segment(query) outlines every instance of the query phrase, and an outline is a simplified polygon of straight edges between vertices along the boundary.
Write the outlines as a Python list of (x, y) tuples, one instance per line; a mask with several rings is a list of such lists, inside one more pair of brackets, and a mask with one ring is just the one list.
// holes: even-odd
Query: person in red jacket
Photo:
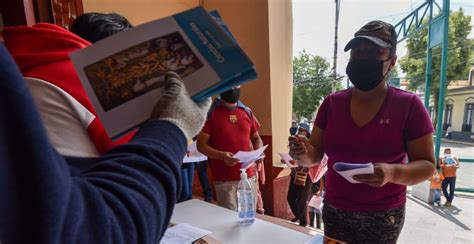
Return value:
[[(117, 141), (112, 141), (106, 132), (96, 114), (91, 102), (85, 92), (69, 57), (70, 53), (90, 45), (90, 42), (63, 28), (52, 24), (42, 23), (29, 27), (24, 26), (16, 27), (6, 27), (3, 33), (5, 44), (19, 67), (32, 94), (45, 126), (51, 142), (58, 152), (64, 156), (75, 157), (96, 157), (118, 144), (129, 141), (133, 133), (129, 134)], [(96, 41), (107, 36), (131, 27), (121, 16), (114, 14), (108, 14), (88, 13), (78, 18), (71, 28), (84, 37), (93, 36), (92, 34), (86, 35), (88, 29), (90, 33), (96, 33), (96, 38), (90, 41)]]

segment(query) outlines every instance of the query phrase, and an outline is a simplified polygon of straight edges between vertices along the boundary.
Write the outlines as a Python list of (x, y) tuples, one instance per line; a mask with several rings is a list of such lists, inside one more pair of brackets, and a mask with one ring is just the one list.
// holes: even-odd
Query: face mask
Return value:
[[(369, 91), (373, 89), (379, 85), (384, 79), (386, 74), (383, 74), (383, 66), (385, 61), (378, 60), (374, 59), (356, 59), (349, 61), (349, 62), (346, 68), (346, 73), (353, 84), (356, 88), (362, 91)], [(390, 71), (388, 69), (387, 73)]]
[(221, 93), (220, 96), (222, 100), (228, 103), (237, 103), (239, 99), (240, 95), (240, 89), (238, 88), (234, 89), (232, 89), (228, 91)]

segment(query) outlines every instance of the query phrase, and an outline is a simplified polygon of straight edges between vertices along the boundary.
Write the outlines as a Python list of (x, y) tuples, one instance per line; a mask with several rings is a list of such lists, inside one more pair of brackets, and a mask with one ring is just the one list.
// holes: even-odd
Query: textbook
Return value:
[(193, 100), (197, 102), (241, 84), (256, 79), (257, 75), (253, 63), (239, 46), (235, 39), (217, 11), (207, 12), (203, 7), (198, 7), (167, 17), (140, 25), (116, 34), (97, 42), (90, 46), (69, 54), (82, 84), (109, 136), (114, 139), (135, 128), (148, 119), (157, 101), (163, 93), (165, 73), (169, 71), (174, 71), (182, 77), (187, 90)]

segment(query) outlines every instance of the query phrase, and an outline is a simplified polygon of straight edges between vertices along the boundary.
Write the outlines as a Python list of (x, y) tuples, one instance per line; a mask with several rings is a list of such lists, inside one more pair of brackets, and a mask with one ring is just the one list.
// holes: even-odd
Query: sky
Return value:
[[(293, 55), (297, 56), (299, 52), (304, 49), (309, 53), (324, 57), (333, 66), (335, 11), (335, 0), (293, 0)], [(339, 18), (337, 66), (338, 74), (345, 75), (345, 68), (350, 54), (343, 51), (345, 45), (353, 36), (354, 32), (371, 20), (382, 20), (394, 25), (426, 0), (341, 0)], [(458, 10), (461, 5), (466, 15), (473, 16), (474, 10), (474, 0), (451, 0), (451, 10)], [(397, 54), (399, 58), (406, 54), (405, 42), (400, 42), (397, 47)], [(474, 28), (469, 37), (474, 39)], [(343, 84), (345, 84), (346, 77), (343, 78)], [(474, 27), (474, 17), (471, 23)]]

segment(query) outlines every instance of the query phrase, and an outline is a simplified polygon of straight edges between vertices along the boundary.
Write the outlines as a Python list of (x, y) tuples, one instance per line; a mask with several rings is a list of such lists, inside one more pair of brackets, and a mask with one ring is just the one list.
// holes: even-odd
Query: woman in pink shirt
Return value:
[[(345, 47), (345, 51), (351, 49), (351, 57), (345, 72), (355, 87), (334, 93), (325, 98), (318, 111), (311, 137), (309, 141), (296, 137), (289, 138), (299, 164), (310, 165), (319, 163), (325, 153), (328, 157), (328, 171), (326, 177), (326, 193), (323, 211), (324, 230), (326, 236), (351, 243), (396, 243), (404, 222), (406, 195), (406, 186), (416, 184), (430, 178), (434, 169), (434, 157), (432, 137), (433, 129), (430, 118), (421, 101), (416, 95), (387, 85), (386, 81), (396, 62), (396, 50), (397, 38), (393, 25), (380, 21), (372, 21), (362, 27)], [(374, 174), (353, 176), (359, 183), (352, 184), (336, 172), (332, 166), (337, 162), (359, 164), (372, 162), (374, 166)]]

